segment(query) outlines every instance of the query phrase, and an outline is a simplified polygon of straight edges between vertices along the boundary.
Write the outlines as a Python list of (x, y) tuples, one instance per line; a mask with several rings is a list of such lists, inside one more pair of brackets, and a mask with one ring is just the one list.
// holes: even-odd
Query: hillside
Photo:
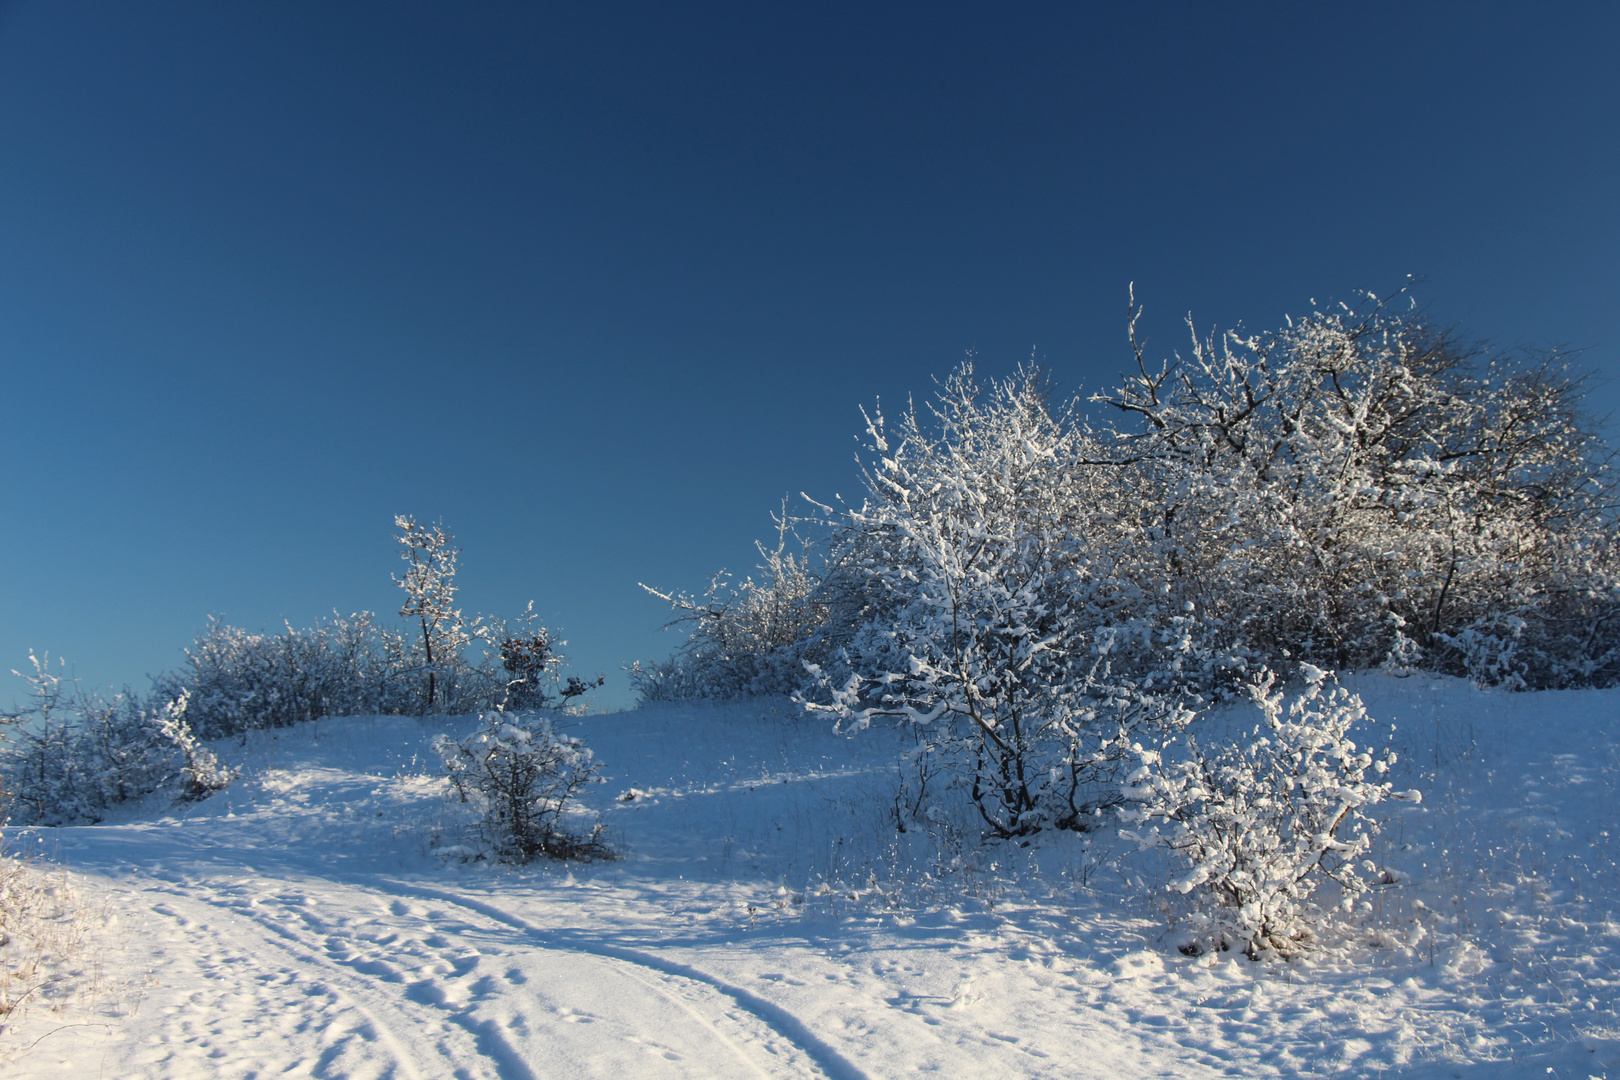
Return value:
[(881, 729), (845, 737), (783, 704), (653, 708), (563, 721), (594, 750), (611, 781), (587, 796), (622, 859), (520, 868), (444, 859), (466, 823), (433, 773), (432, 735), (470, 731), (473, 721), (438, 717), (335, 719), (213, 744), (243, 775), (230, 790), (184, 811), (157, 806), (112, 824), (10, 834), (13, 851), (39, 851), (66, 867), (80, 925), (110, 926), (80, 958), (81, 978), (38, 987), (0, 1035), (7, 1077), (581, 1077), (1214, 1076), (1603, 1077), (1620, 1070), (1619, 691), (1489, 693), (1449, 679), (1377, 676), (1350, 681), (1378, 720), (1395, 722), (1401, 785), (1423, 789), (1421, 806), (1389, 808), (1380, 859), (1397, 872), (1343, 934), (1304, 959), (1255, 963), (1230, 954), (1182, 956), (1155, 898), (1159, 866), (1103, 836), (1048, 835), (1032, 844), (980, 846), (966, 812), (897, 832), (895, 761), (906, 735)]

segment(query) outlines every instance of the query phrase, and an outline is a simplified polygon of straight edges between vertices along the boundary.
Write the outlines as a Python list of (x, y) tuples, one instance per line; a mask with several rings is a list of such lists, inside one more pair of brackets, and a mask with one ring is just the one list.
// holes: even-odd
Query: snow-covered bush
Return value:
[(9, 810), (17, 822), (50, 826), (99, 822), (112, 808), (178, 783), (176, 798), (198, 800), (229, 785), (237, 771), (223, 767), (211, 750), (200, 745), (189, 722), (187, 694), (171, 700), (157, 694), (145, 702), (127, 691), (109, 700), (83, 692), (76, 681), (64, 675), (61, 663), (54, 672), (47, 661), (30, 654), (33, 671), (19, 674), (28, 685), (28, 704), (11, 715), (16, 719), (7, 743), (0, 751), (0, 775), (11, 800)]
[(185, 717), (189, 697), (183, 691), (181, 697), (154, 710), (150, 720), (159, 734), (179, 751), (181, 762), (179, 772), (182, 799), (189, 801), (199, 800), (224, 789), (240, 775), (240, 768), (226, 768), (212, 750), (200, 745)]
[(1416, 802), (1418, 792), (1395, 793), (1384, 777), (1395, 760), (1393, 752), (1374, 754), (1349, 738), (1350, 728), (1367, 715), (1360, 699), (1322, 671), (1304, 664), (1305, 689), (1287, 701), (1270, 672), (1249, 688), (1263, 718), (1248, 737), (1211, 750), (1189, 738), (1181, 755), (1137, 747), (1142, 766), (1131, 776), (1127, 804), (1119, 808), (1125, 838), (1173, 853), (1186, 871), (1170, 888), (1194, 900), (1188, 922), (1199, 947), (1239, 948), (1252, 958), (1269, 951), (1287, 956), (1307, 947), (1321, 921), (1335, 910), (1348, 911), (1367, 886), (1364, 874), (1376, 869), (1367, 858), (1378, 825), (1366, 812), (1387, 797)]
[[(1111, 642), (1109, 657), (1115, 675), (1173, 680), (1201, 695), (1231, 691), (1259, 664), (1285, 672), (1301, 661), (1334, 668), (1368, 668), (1389, 660), (1530, 687), (1611, 683), (1620, 677), (1620, 579), (1611, 452), (1581, 407), (1587, 379), (1557, 355), (1490, 354), (1400, 308), (1406, 295), (1312, 313), (1273, 332), (1193, 339), (1191, 354), (1153, 367), (1136, 347), (1137, 373), (1088, 401), (1124, 419), (1117, 427), (1088, 424), (1078, 401), (1057, 402), (1033, 369), (981, 391), (969, 362), (946, 379), (926, 415), (912, 409), (892, 435), (870, 420), (865, 505), (840, 514), (810, 601), (824, 617), (818, 638), (827, 657), (848, 646), (863, 679), (889, 673), (867, 662), (873, 643), (853, 640), (895, 614), (929, 606), (961, 616), (957, 584), (979, 592), (968, 604), (1009, 620), (996, 589), (1036, 606), (1063, 641)], [(1179, 656), (1170, 673), (1165, 645)]]
[(992, 836), (1020, 836), (1053, 825), (1079, 829), (1119, 796), (1125, 746), (1163, 741), (1203, 704), (1241, 695), (1258, 670), (1423, 667), (1526, 688), (1620, 681), (1620, 563), (1610, 453), (1580, 408), (1585, 382), (1556, 356), (1491, 355), (1429, 325), (1401, 296), (1310, 314), (1271, 333), (1194, 338), (1191, 356), (1153, 366), (1136, 346), (1136, 373), (1088, 402), (1123, 421), (1108, 427), (1087, 419), (1082, 400), (1058, 401), (1036, 367), (981, 386), (969, 360), (939, 384), (934, 400), (888, 427), (880, 411), (868, 417), (864, 501), (858, 509), (819, 506), (826, 535), (811, 560), (770, 561), (767, 580), (728, 591), (718, 578), (704, 601), (663, 593), (697, 628), (671, 662), (631, 669), (644, 700), (784, 690), (803, 667), (796, 700), (848, 728), (890, 717), (923, 732), (924, 753), (963, 780)]
[(653, 660), (636, 660), (627, 665), (623, 669), (639, 705), (654, 703), (702, 699), (710, 695), (705, 693), (706, 684), (690, 666), (682, 663), (681, 657), (677, 655), (665, 661)]
[(822, 576), (813, 571), (810, 545), (801, 539), (799, 553), (787, 549), (793, 525), (784, 505), (777, 519), (778, 541), (774, 549), (755, 543), (762, 560), (758, 582), (751, 576), (738, 583), (723, 569), (712, 578), (702, 597), (640, 586), (678, 613), (669, 626), (690, 626), (690, 636), (669, 662), (637, 662), (627, 670), (641, 700), (725, 699), (792, 692), (803, 680), (802, 662), (814, 655), (815, 637), (828, 619)]
[(442, 734), (432, 744), (460, 801), (473, 804), (479, 813), (481, 838), (501, 861), (526, 863), (540, 857), (567, 859), (612, 858), (612, 852), (602, 838), (600, 822), (585, 832), (571, 827), (572, 800), (588, 784), (605, 782), (590, 750), (575, 738), (555, 732), (548, 718), (532, 714), (496, 712), (481, 716), (481, 728), (460, 742)]
[(188, 719), (201, 738), (214, 738), (258, 728), (283, 727), (328, 716), (441, 712), (456, 714), (495, 708), (535, 708), (560, 699), (565, 705), (606, 680), (561, 679), (562, 658), (555, 650), (564, 644), (536, 619), (532, 605), (516, 620), (479, 616), (468, 622), (454, 606), (457, 550), (444, 526), (425, 527), (403, 515), (395, 520), (407, 574), (395, 580), (407, 596), (400, 613), (412, 621), (405, 631), (379, 625), (372, 612), (333, 617), (306, 630), (287, 625), (282, 633), (253, 633), (212, 619), (187, 652), (183, 668), (154, 679), (154, 694), (172, 701), (189, 694)]

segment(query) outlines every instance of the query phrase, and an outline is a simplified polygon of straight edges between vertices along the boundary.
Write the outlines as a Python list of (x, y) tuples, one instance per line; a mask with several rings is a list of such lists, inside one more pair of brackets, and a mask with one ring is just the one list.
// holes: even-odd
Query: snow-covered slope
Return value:
[(5, 1076), (616, 1077), (1096, 1077), (1241, 1075), (1603, 1076), (1620, 1071), (1620, 922), (1616, 921), (1620, 692), (1489, 694), (1444, 679), (1356, 679), (1374, 717), (1397, 722), (1405, 785), (1424, 789), (1423, 806), (1391, 811), (1385, 858), (1405, 879), (1382, 889), (1339, 951), (1289, 963), (1179, 955), (1161, 909), (1156, 867), (1106, 841), (1056, 835), (1029, 847), (978, 847), (965, 814), (896, 831), (898, 732), (839, 736), (783, 706), (663, 707), (563, 722), (593, 748), (613, 781), (590, 795), (623, 859), (612, 863), (517, 868), (443, 861), (432, 849), (461, 841), (464, 821), (431, 772), (430, 738), (470, 731), (471, 720), (338, 718), (215, 747), (245, 772), (234, 788), (197, 807), (10, 840), (56, 851), (73, 873), (83, 918), (117, 915), (90, 974), (68, 998), (39, 995), (0, 1034)]

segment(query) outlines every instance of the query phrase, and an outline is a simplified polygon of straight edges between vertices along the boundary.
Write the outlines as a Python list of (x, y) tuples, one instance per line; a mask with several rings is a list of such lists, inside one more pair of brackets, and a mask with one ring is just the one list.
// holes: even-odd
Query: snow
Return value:
[(783, 704), (668, 706), (557, 722), (591, 747), (611, 781), (584, 796), (624, 858), (608, 863), (508, 867), (445, 855), (473, 842), (436, 769), (432, 737), (471, 733), (473, 718), (342, 718), (210, 744), (242, 776), (229, 790), (184, 810), (154, 807), (99, 826), (11, 833), (11, 846), (54, 851), (101, 943), (71, 991), (48, 988), (7, 1019), (0, 1050), (7, 1078), (74, 1076), (165, 1077), (894, 1077), (912, 1075), (1023, 1077), (1255, 1076), (1588, 1077), (1620, 1071), (1618, 691), (1488, 693), (1448, 679), (1369, 675), (1347, 680), (1379, 722), (1395, 722), (1396, 786), (1422, 789), (1422, 805), (1390, 805), (1377, 853), (1394, 878), (1322, 949), (1290, 962), (1179, 953), (1171, 868), (1123, 843), (1049, 834), (1029, 846), (976, 844), (971, 820), (946, 805), (928, 827), (895, 832), (896, 761), (911, 737), (880, 726), (845, 736)]

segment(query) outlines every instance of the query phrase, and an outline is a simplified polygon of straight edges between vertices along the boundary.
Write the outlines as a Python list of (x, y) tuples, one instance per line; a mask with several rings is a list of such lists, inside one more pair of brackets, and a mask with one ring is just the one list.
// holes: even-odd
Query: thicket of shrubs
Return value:
[[(633, 671), (644, 699), (782, 692), (850, 727), (891, 717), (919, 731), (925, 756), (958, 778), (993, 836), (1021, 837), (1052, 826), (1086, 830), (1120, 808), (1199, 832), (1244, 800), (1307, 790), (1246, 746), (1204, 749), (1181, 735), (1209, 703), (1254, 697), (1275, 734), (1254, 737), (1277, 747), (1273, 676), (1369, 667), (1422, 668), (1520, 689), (1612, 684), (1620, 677), (1620, 613), (1611, 453), (1581, 408), (1586, 381), (1554, 354), (1494, 356), (1428, 324), (1403, 296), (1314, 314), (1266, 334), (1193, 338), (1190, 355), (1152, 366), (1138, 346), (1135, 372), (1088, 400), (1057, 401), (1038, 367), (984, 385), (968, 361), (943, 380), (926, 410), (867, 418), (866, 501), (788, 521), (760, 579), (732, 587), (718, 577), (704, 598), (659, 593), (694, 630), (672, 660)], [(1319, 811), (1332, 838), (1387, 789), (1349, 749), (1343, 722), (1360, 704), (1341, 701), (1288, 727), (1299, 755), (1338, 745), (1304, 817), (1250, 820), (1256, 844), (1284, 850), (1290, 830)], [(1171, 845), (1209, 872), (1196, 888), (1220, 909), (1264, 911), (1243, 923), (1251, 952), (1290, 938), (1278, 922), (1302, 897), (1272, 898), (1233, 847), (1223, 870), (1184, 835)], [(1298, 878), (1353, 889), (1355, 859), (1318, 858)], [(790, 526), (809, 538), (804, 554), (785, 554)], [(1112, 417), (1088, 420), (1087, 404)]]
[[(879, 412), (868, 418), (865, 504), (781, 519), (782, 541), (764, 554), (764, 578), (733, 585), (721, 574), (702, 598), (656, 591), (694, 631), (672, 660), (639, 669), (646, 698), (800, 691), (804, 659), (863, 677), (904, 674), (917, 632), (894, 627), (941, 609), (975, 620), (975, 640), (1018, 626), (1064, 657), (1108, 654), (1114, 673), (1159, 671), (1165, 642), (1198, 662), (1180, 664), (1177, 679), (1212, 691), (1256, 666), (1361, 669), (1392, 663), (1527, 689), (1611, 684), (1620, 678), (1620, 591), (1616, 578), (1613, 454), (1582, 407), (1587, 380), (1555, 354), (1492, 355), (1396, 306), (1402, 297), (1317, 313), (1271, 333), (1193, 340), (1191, 354), (1153, 367), (1138, 348), (1136, 373), (1086, 400), (1056, 401), (1040, 368), (981, 385), (969, 360), (941, 382), (932, 403), (890, 425)], [(785, 551), (793, 526), (810, 536), (800, 554)], [(1007, 604), (1038, 604), (1038, 627)], [(1087, 421), (1087, 404), (1112, 412), (1115, 422)]]
[(85, 691), (60, 662), (53, 672), (48, 659), (30, 655), (32, 671), (19, 673), (28, 687), (26, 707), (5, 717), (16, 724), (6, 745), (0, 793), (0, 825), (10, 816), (22, 823), (52, 825), (95, 823), (113, 808), (169, 786), (182, 801), (195, 801), (226, 787), (237, 773), (221, 764), (211, 750), (200, 745), (188, 719), (189, 695), (183, 691), (173, 699), (157, 693), (144, 699), (127, 691), (110, 699)]
[(189, 649), (181, 669), (155, 677), (148, 695), (126, 691), (109, 699), (82, 691), (77, 682), (39, 660), (24, 678), (29, 691), (22, 707), (0, 718), (0, 803), (18, 823), (49, 825), (93, 823), (121, 804), (170, 788), (179, 799), (199, 799), (225, 787), (235, 775), (198, 742), (265, 728), (284, 727), (329, 716), (511, 711), (568, 706), (605, 680), (561, 679), (561, 644), (537, 619), (532, 605), (516, 620), (480, 616), (467, 621), (455, 604), (457, 551), (449, 531), (399, 516), (395, 527), (407, 573), (396, 579), (404, 594), (404, 628), (383, 626), (370, 612), (335, 617), (312, 628), (255, 633), (212, 620)]

